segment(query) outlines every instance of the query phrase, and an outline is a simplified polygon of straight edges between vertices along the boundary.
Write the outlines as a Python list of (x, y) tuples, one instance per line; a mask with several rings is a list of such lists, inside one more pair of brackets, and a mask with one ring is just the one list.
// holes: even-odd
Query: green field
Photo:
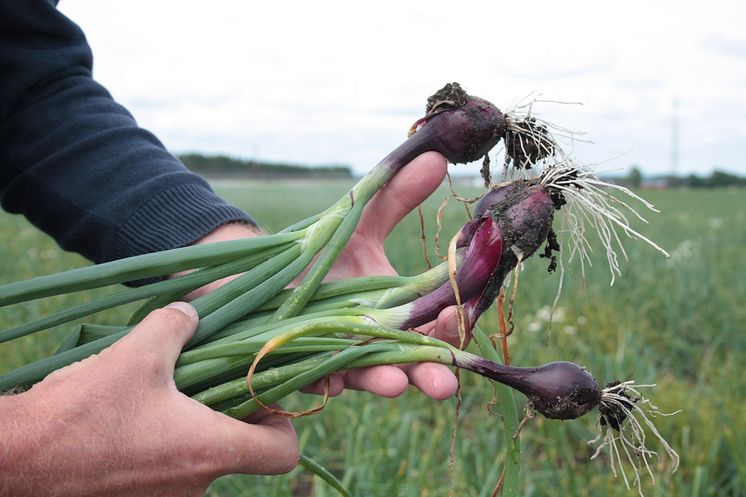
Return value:
[[(535, 365), (553, 360), (571, 360), (587, 366), (601, 382), (627, 378), (659, 385), (650, 395), (662, 411), (682, 410), (681, 414), (656, 420), (660, 430), (682, 457), (679, 471), (671, 476), (666, 458), (659, 465), (655, 483), (645, 478), (643, 487), (647, 496), (746, 496), (746, 385), (741, 376), (746, 357), (746, 192), (742, 190), (690, 190), (644, 192), (663, 213), (649, 216), (650, 224), (640, 228), (672, 254), (668, 260), (643, 243), (627, 242), (629, 261), (622, 263), (623, 274), (612, 287), (604, 257), (599, 252), (585, 281), (569, 267), (551, 334), (547, 332), (546, 313), (556, 294), (558, 276), (546, 273), (546, 260), (535, 258), (525, 263), (515, 306), (515, 332), (510, 341), (514, 365)], [(464, 402), (458, 427), (455, 474), (449, 473), (449, 438), (454, 425), (454, 401), (434, 402), (412, 390), (396, 400), (385, 400), (360, 392), (346, 392), (319, 414), (295, 422), (304, 452), (330, 468), (358, 496), (447, 496), (452, 483), (458, 496), (489, 497), (501, 471), (503, 450), (499, 419), (487, 408), (493, 392), (486, 380), (465, 375), (462, 382)], [(634, 496), (637, 491), (625, 489), (621, 476), (613, 478), (607, 456), (589, 462), (593, 450), (585, 444), (592, 436), (595, 415), (567, 423), (536, 418), (523, 430), (525, 496)], [(215, 186), (224, 197), (252, 213), (267, 229), (274, 230), (324, 208), (347, 189), (344, 183), (220, 183)], [(9, 282), (85, 264), (80, 257), (62, 252), (54, 243), (16, 215), (0, 215), (0, 282)], [(284, 477), (231, 476), (220, 479), (210, 489), (209, 496), (333, 495), (332, 490), (299, 469)], [(396, 229), (388, 244), (390, 258), (402, 273), (413, 274), (424, 269), (417, 217), (410, 216)], [(0, 371), (6, 371), (53, 351), (69, 327), (63, 327), (0, 346)], [(87, 298), (91, 295), (74, 295), (0, 309), (0, 329)], [(466, 218), (463, 207), (452, 204), (443, 220), (449, 238)], [(443, 189), (425, 205), (427, 224), (434, 231), (435, 210), (447, 191)], [(101, 323), (122, 321), (133, 307), (95, 317)], [(319, 400), (298, 394), (284, 404), (294, 410)], [(496, 320), (490, 313), (482, 321), (484, 329), (495, 330)]]

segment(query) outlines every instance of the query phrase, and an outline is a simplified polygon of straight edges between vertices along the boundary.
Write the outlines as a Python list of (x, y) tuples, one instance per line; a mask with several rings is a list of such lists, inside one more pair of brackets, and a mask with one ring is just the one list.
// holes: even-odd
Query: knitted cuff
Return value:
[[(114, 259), (186, 246), (198, 240), (223, 225), (235, 222), (257, 226), (256, 222), (245, 212), (226, 203), (207, 187), (197, 184), (184, 184), (162, 192), (143, 206), (120, 228), (114, 253)], [(156, 281), (149, 279), (133, 283), (137, 285)]]

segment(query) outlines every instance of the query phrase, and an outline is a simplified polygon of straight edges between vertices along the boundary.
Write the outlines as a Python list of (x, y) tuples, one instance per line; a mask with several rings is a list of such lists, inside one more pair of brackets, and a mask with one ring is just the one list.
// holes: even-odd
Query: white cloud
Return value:
[(706, 171), (715, 165), (746, 172), (744, 114), (746, 110), (746, 44), (744, 6), (741, 0), (704, 2), (475, 2), (380, 2), (365, 4), (356, 2), (128, 1), (62, 0), (60, 8), (83, 27), (96, 54), (95, 74), (136, 117), (176, 151), (197, 150), (268, 159), (316, 163), (348, 163), (363, 172), (401, 141), (407, 128), (422, 113), (425, 97), (447, 81), (460, 81), (471, 92), (505, 106), (534, 91), (556, 100), (583, 102), (583, 106), (544, 106), (544, 116), (574, 129), (585, 130), (595, 146), (577, 148), (582, 160), (597, 163), (625, 153), (612, 164), (622, 168), (636, 162), (652, 173), (669, 171), (671, 106), (675, 94), (680, 98), (681, 171)]

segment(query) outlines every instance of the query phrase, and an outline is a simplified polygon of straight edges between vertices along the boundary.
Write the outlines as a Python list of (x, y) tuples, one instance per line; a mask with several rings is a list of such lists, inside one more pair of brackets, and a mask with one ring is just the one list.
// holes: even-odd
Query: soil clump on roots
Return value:
[[(620, 431), (622, 424), (627, 417), (627, 414), (620, 405), (609, 403), (601, 403), (598, 408), (601, 415), (600, 422), (603, 427), (607, 425), (617, 431)], [(625, 389), (617, 393), (628, 400), (618, 401), (626, 406), (628, 412), (632, 410), (639, 399), (634, 397)], [(621, 384), (619, 380), (607, 384), (606, 387), (611, 388)]]
[(517, 169), (531, 169), (533, 165), (553, 154), (555, 150), (555, 144), (546, 126), (537, 122), (535, 118), (529, 117), (518, 122), (507, 130), (505, 138), (505, 156), (506, 168), (510, 165)]

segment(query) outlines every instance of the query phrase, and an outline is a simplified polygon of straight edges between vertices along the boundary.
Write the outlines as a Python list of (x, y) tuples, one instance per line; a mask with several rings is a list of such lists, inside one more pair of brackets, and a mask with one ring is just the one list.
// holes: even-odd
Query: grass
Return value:
[[(651, 222), (643, 229), (673, 255), (667, 260), (641, 243), (627, 243), (629, 262), (623, 264), (624, 275), (611, 288), (605, 263), (599, 256), (584, 283), (577, 273), (568, 274), (551, 333), (547, 331), (547, 308), (556, 293), (557, 275), (546, 274), (546, 259), (532, 259), (525, 264), (515, 308), (515, 332), (510, 340), (514, 364), (533, 365), (553, 360), (571, 360), (587, 366), (600, 381), (633, 378), (642, 383), (658, 383), (651, 396), (664, 412), (682, 409), (682, 414), (657, 420), (660, 430), (682, 457), (680, 470), (672, 476), (663, 461), (655, 483), (645, 479), (643, 487), (647, 496), (738, 496), (746, 494), (746, 417), (742, 413), (746, 391), (741, 372), (746, 359), (746, 277), (746, 190), (696, 191), (645, 192), (663, 214), (648, 216)], [(348, 392), (333, 401), (323, 413), (295, 422), (305, 452), (332, 470), (359, 496), (444, 496), (449, 494), (449, 438), (453, 425), (454, 401), (434, 402), (413, 391), (395, 400), (383, 400), (364, 393)], [(533, 419), (524, 431), (525, 496), (631, 496), (636, 494), (611, 474), (607, 457), (589, 462), (594, 415), (578, 421), (562, 422)], [(464, 404), (459, 421), (454, 487), (456, 496), (490, 496), (500, 473), (503, 448), (497, 420), (488, 408), (493, 391), (486, 381), (463, 374)], [(349, 186), (343, 183), (284, 183), (222, 183), (215, 185), (222, 196), (252, 213), (266, 227), (273, 231), (327, 206)], [(84, 264), (80, 257), (62, 252), (54, 243), (17, 216), (0, 216), (0, 237), (9, 242), (0, 244), (0, 281), (8, 282)], [(233, 476), (221, 478), (209, 490), (208, 496), (280, 495), (327, 496), (333, 491), (298, 469), (286, 477)], [(70, 327), (63, 327), (0, 346), (0, 370), (5, 371), (52, 352)], [(400, 272), (410, 274), (424, 270), (417, 216), (410, 216), (396, 229), (386, 248)], [(91, 297), (86, 294), (55, 298), (0, 310), (0, 329)], [(463, 208), (453, 204), (443, 216), (448, 236), (464, 221)], [(425, 214), (429, 229), (434, 229), (435, 210), (446, 192), (441, 190), (426, 205)], [(98, 316), (96, 322), (111, 323), (123, 320), (135, 306)], [(293, 411), (318, 401), (299, 394), (285, 404)], [(497, 329), (493, 314), (483, 317), (483, 329)]]

